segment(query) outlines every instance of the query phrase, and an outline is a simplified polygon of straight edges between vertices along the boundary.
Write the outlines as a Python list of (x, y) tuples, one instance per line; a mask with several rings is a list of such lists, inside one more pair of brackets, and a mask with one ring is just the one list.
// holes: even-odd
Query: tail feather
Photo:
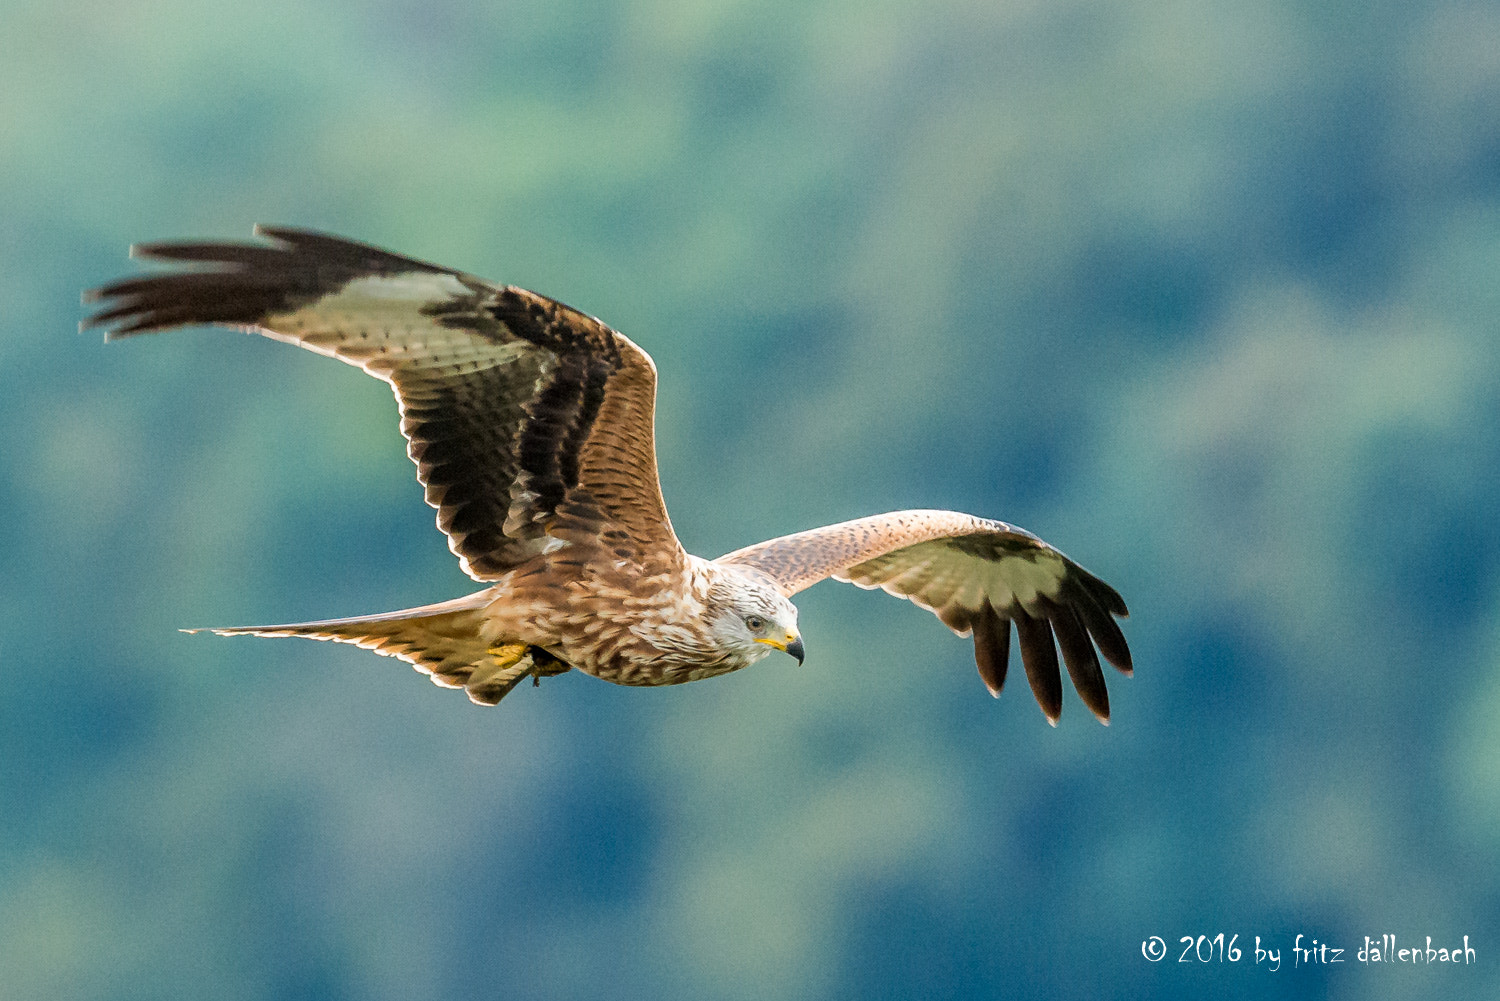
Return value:
[(368, 616), (266, 626), (193, 628), (182, 630), (188, 633), (209, 631), (221, 636), (246, 635), (277, 637), (298, 637), (352, 644), (381, 655), (395, 657), (411, 664), (441, 687), (464, 688), (473, 703), (494, 706), (526, 675), (562, 673), (570, 668), (541, 650), (517, 641), (486, 640), (483, 611), (494, 595), (487, 590), (465, 597), (428, 606)]

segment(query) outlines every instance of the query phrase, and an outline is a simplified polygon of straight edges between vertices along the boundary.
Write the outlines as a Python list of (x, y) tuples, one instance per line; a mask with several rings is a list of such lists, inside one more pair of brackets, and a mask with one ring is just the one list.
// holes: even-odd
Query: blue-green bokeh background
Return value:
[[(1500, 6), (1493, 2), (695, 2), (0, 3), (0, 979), (2, 998), (335, 998), (1500, 997), (1500, 341)], [(123, 249), (138, 239), (245, 237), (253, 221), (322, 227), (556, 296), (623, 329), (658, 360), (661, 478), (687, 548), (709, 557), (769, 536), (899, 506), (962, 508), (1032, 528), (1114, 583), (1130, 601), (1138, 677), (1112, 682), (1115, 724), (1100, 728), (1071, 694), (1053, 731), (1020, 685), (990, 701), (962, 643), (919, 609), (832, 583), (800, 597), (809, 664), (778, 658), (733, 677), (661, 691), (623, 690), (574, 673), (481, 711), (395, 662), (327, 644), (186, 637), (176, 627), (355, 615), (435, 601), (468, 591), (411, 476), (386, 387), (322, 358), (230, 332), (189, 331), (112, 346), (75, 333), (79, 290), (133, 271)], [(1175, 964), (1144, 961), (1141, 940), (1221, 931), (1289, 948), (1297, 933), (1354, 949), (1366, 935), (1472, 941), (1481, 963), (1452, 969)]]

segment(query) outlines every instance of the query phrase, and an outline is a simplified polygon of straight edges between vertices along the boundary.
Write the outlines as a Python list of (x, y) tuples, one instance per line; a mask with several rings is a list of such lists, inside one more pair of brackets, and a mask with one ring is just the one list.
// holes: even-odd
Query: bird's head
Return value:
[(796, 658), (799, 664), (803, 661), (804, 651), (797, 625), (798, 611), (769, 578), (755, 571), (734, 566), (714, 565), (714, 573), (708, 592), (707, 615), (712, 633), (719, 646), (748, 664), (759, 660), (774, 650), (780, 650)]

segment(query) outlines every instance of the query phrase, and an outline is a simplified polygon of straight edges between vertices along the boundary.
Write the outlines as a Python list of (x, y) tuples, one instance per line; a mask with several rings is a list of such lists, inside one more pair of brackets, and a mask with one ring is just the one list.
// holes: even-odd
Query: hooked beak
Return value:
[(800, 636), (793, 634), (788, 634), (787, 640), (783, 642), (767, 638), (758, 638), (755, 642), (762, 643), (787, 653), (794, 657), (801, 666), (804, 659), (804, 648)]

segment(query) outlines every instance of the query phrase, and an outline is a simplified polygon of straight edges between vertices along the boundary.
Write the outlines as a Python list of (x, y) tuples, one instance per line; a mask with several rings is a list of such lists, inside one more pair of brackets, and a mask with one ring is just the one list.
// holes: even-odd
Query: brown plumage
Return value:
[(908, 511), (870, 517), (774, 539), (708, 562), (683, 551), (670, 525), (658, 482), (654, 440), (655, 365), (641, 348), (593, 317), (534, 293), (328, 235), (287, 228), (256, 227), (269, 244), (175, 243), (138, 245), (133, 254), (188, 267), (119, 281), (87, 294), (102, 307), (82, 325), (107, 327), (109, 340), (199, 323), (240, 327), (357, 365), (393, 387), (419, 481), (466, 573), (490, 587), (454, 601), (382, 615), (275, 626), (216, 629), (221, 634), (297, 636), (346, 642), (409, 661), (441, 685), (465, 688), (473, 701), (493, 705), (522, 679), (580, 670), (623, 685), (673, 684), (737, 670), (778, 649), (803, 657), (791, 595), (828, 576), (905, 597), (930, 610), (959, 635), (973, 635), (980, 677), (997, 697), (1005, 680), (1013, 622), (1024, 668), (1042, 710), (1055, 724), (1062, 698), (1058, 651), (1085, 705), (1107, 722), (1108, 699), (1096, 649), (1122, 672), (1131, 673), (1129, 650), (1113, 617), (1128, 614), (1116, 591), (1031, 534), (1004, 523), (947, 511)]

